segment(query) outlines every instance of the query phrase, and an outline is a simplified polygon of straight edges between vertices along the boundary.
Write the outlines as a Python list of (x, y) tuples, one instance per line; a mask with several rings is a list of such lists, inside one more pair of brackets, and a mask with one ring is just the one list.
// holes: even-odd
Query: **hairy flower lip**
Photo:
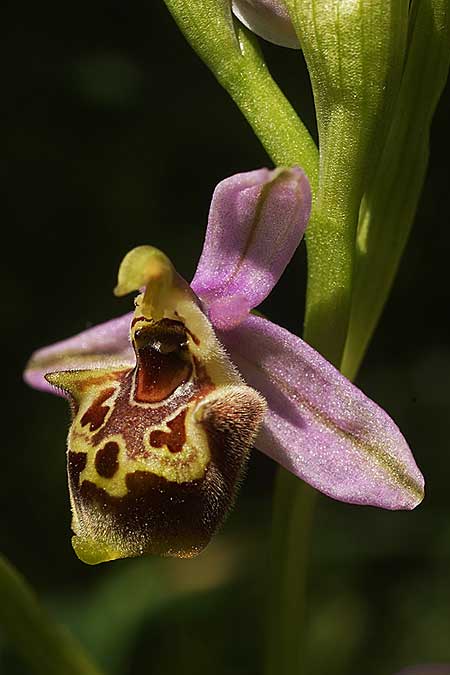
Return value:
[[(412, 509), (423, 499), (423, 479), (406, 442), (398, 428), (385, 412), (345, 378), (317, 352), (299, 338), (262, 317), (251, 314), (277, 282), (302, 238), (310, 212), (311, 196), (308, 181), (300, 168), (271, 170), (263, 169), (230, 177), (219, 184), (213, 195), (204, 247), (191, 287), (199, 299), (201, 309), (212, 323), (222, 343), (246, 381), (267, 399), (269, 409), (255, 445), (296, 475), (331, 497), (343, 501), (392, 509)], [(80, 367), (105, 368), (132, 364), (134, 357), (128, 338), (130, 314), (90, 329), (76, 337), (38, 351), (31, 360), (24, 377), (33, 387), (50, 390), (50, 386), (43, 377), (46, 372)]]

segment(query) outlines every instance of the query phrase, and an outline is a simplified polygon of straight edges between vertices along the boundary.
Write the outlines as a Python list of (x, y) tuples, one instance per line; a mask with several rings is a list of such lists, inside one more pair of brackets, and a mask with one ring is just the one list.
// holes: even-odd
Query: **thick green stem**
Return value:
[(312, 217), (307, 230), (308, 276), (304, 336), (306, 340), (338, 367), (341, 359), (346, 339), (351, 303), (354, 249), (354, 240), (361, 194), (361, 180), (355, 181), (354, 167), (358, 165), (358, 144), (353, 134), (354, 122), (345, 115), (335, 115), (331, 121), (326, 155), (321, 157), (319, 184), (314, 198)]
[(314, 188), (317, 184), (318, 170), (318, 153), (317, 148), (308, 131), (286, 98), (272, 78), (259, 49), (257, 41), (242, 25), (232, 20), (229, 0), (164, 0), (167, 6), (188, 41), (236, 103), (275, 164), (289, 166), (300, 163)]
[(238, 27), (237, 32), (240, 48), (240, 56), (215, 73), (217, 78), (233, 99), (249, 123), (275, 165), (282, 166), (300, 165), (308, 176), (314, 192), (318, 179), (318, 150), (308, 131), (293, 109), (291, 105), (272, 78), (259, 50), (256, 40), (244, 27)]
[(285, 0), (286, 5), (297, 33), (309, 69), (314, 95), (319, 133), (320, 155), (319, 180), (314, 202), (313, 218), (307, 230), (308, 282), (304, 338), (339, 368), (345, 345), (351, 308), (355, 254), (355, 241), (361, 197), (373, 171), (373, 164), (382, 146), (387, 127), (386, 120), (401, 77), (407, 34), (408, 0), (304, 0)]
[(277, 475), (274, 502), (271, 549), (272, 553), (272, 573), (265, 675), (300, 675), (303, 670), (305, 644), (303, 631), (306, 608), (306, 585), (309, 556), (309, 543), (317, 492), (280, 467)]

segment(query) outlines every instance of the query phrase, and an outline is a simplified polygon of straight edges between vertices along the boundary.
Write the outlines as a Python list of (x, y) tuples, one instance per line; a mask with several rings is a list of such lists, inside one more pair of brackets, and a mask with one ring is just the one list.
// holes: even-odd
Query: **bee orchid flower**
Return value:
[(230, 177), (215, 187), (204, 245), (195, 275), (190, 285), (178, 275), (167, 257), (160, 250), (144, 245), (130, 251), (120, 265), (116, 295), (139, 291), (133, 312), (34, 353), (24, 375), (29, 385), (68, 397), (73, 417), (68, 439), (68, 477), (73, 516), (74, 550), (83, 561), (93, 563), (146, 553), (190, 557), (202, 550), (223, 520), (232, 503), (252, 445), (330, 497), (347, 502), (396, 509), (413, 509), (423, 498), (423, 480), (404, 437), (390, 417), (303, 340), (253, 312), (274, 287), (303, 237), (311, 206), (310, 185), (300, 168), (252, 171)]

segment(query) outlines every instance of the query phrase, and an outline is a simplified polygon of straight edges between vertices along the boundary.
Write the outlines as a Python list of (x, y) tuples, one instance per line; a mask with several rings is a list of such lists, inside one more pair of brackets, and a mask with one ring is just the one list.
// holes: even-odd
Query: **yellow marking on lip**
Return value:
[[(202, 427), (195, 420), (194, 411), (199, 401), (193, 401), (188, 407), (185, 423), (186, 427), (186, 441), (181, 452), (171, 453), (166, 446), (159, 448), (152, 447), (149, 442), (150, 433), (155, 430), (169, 431), (169, 427), (164, 423), (150, 427), (145, 431), (144, 440), (143, 456), (131, 457), (121, 434), (114, 434), (103, 438), (101, 443), (97, 445), (92, 444), (85, 433), (80, 433), (75, 430), (70, 431), (68, 444), (71, 451), (86, 453), (87, 457), (86, 466), (80, 474), (79, 484), (86, 480), (105, 490), (110, 496), (123, 497), (128, 491), (126, 480), (128, 474), (138, 471), (145, 471), (166, 479), (171, 482), (183, 483), (201, 479), (204, 475), (211, 457), (207, 436)], [(95, 464), (96, 453), (109, 442), (115, 442), (119, 445), (118, 468), (113, 477), (106, 478), (98, 474)], [(177, 411), (175, 416), (181, 412)]]
[(108, 546), (97, 539), (96, 540), (80, 537), (82, 536), (72, 536), (72, 545), (76, 554), (81, 561), (89, 565), (95, 565), (102, 562), (115, 560), (123, 557), (123, 552), (122, 552), (115, 548)]
[(120, 376), (124, 373), (129, 371), (129, 368), (119, 368), (115, 369), (103, 369), (81, 370), (61, 371), (52, 373), (48, 373), (45, 377), (48, 382), (70, 394), (78, 401), (83, 397), (88, 396), (91, 390), (95, 391), (97, 396), (107, 385), (111, 386), (117, 383)]
[[(80, 401), (80, 407), (73, 421), (72, 430), (77, 432), (87, 438), (89, 438), (105, 427), (114, 410), (115, 403), (120, 393), (121, 388), (120, 383), (108, 382), (102, 380), (100, 384), (89, 387), (83, 395), (82, 401)], [(94, 404), (98, 401), (98, 397), (105, 391), (105, 384), (112, 388), (115, 384), (114, 390), (107, 399), (104, 400), (101, 407), (108, 408), (100, 426), (92, 431), (90, 429), (90, 425), (81, 423), (83, 418), (91, 409)]]

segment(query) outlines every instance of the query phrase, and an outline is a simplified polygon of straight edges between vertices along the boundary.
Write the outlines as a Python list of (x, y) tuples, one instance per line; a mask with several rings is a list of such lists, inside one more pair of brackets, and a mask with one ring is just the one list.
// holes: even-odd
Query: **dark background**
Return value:
[[(37, 348), (128, 310), (129, 302), (112, 296), (118, 262), (131, 247), (146, 242), (164, 249), (184, 276), (191, 278), (200, 252), (211, 193), (216, 183), (227, 175), (271, 164), (236, 108), (182, 38), (161, 0), (93, 2), (89, 4), (11, 3), (4, 5), (2, 128), (3, 245), (2, 316), (3, 393), (1, 511), (1, 549), (33, 585), (57, 619), (68, 624), (111, 674), (207, 673), (244, 675), (260, 673), (264, 648), (264, 608), (267, 598), (271, 495), (275, 466), (255, 451), (238, 503), (223, 531), (200, 558), (192, 561), (127, 560), (91, 568), (77, 561), (70, 544), (70, 517), (65, 472), (65, 438), (69, 418), (64, 401), (28, 389), (20, 380), (27, 357)], [(450, 93), (447, 87), (432, 128), (430, 167), (415, 225), (392, 295), (358, 380), (362, 388), (389, 411), (402, 428), (427, 479), (427, 501), (413, 513), (391, 513), (339, 504), (321, 496), (313, 532), (306, 653), (307, 675), (389, 675), (407, 664), (450, 660), (450, 464), (449, 423), (450, 345), (448, 337), (450, 227), (448, 110)], [(263, 44), (272, 71), (314, 134), (313, 107), (306, 72), (299, 53)], [(264, 308), (269, 317), (296, 332), (301, 326), (305, 276), (305, 255), (303, 246)], [(14, 675), (29, 673), (4, 644), (0, 654), (0, 672)]]

